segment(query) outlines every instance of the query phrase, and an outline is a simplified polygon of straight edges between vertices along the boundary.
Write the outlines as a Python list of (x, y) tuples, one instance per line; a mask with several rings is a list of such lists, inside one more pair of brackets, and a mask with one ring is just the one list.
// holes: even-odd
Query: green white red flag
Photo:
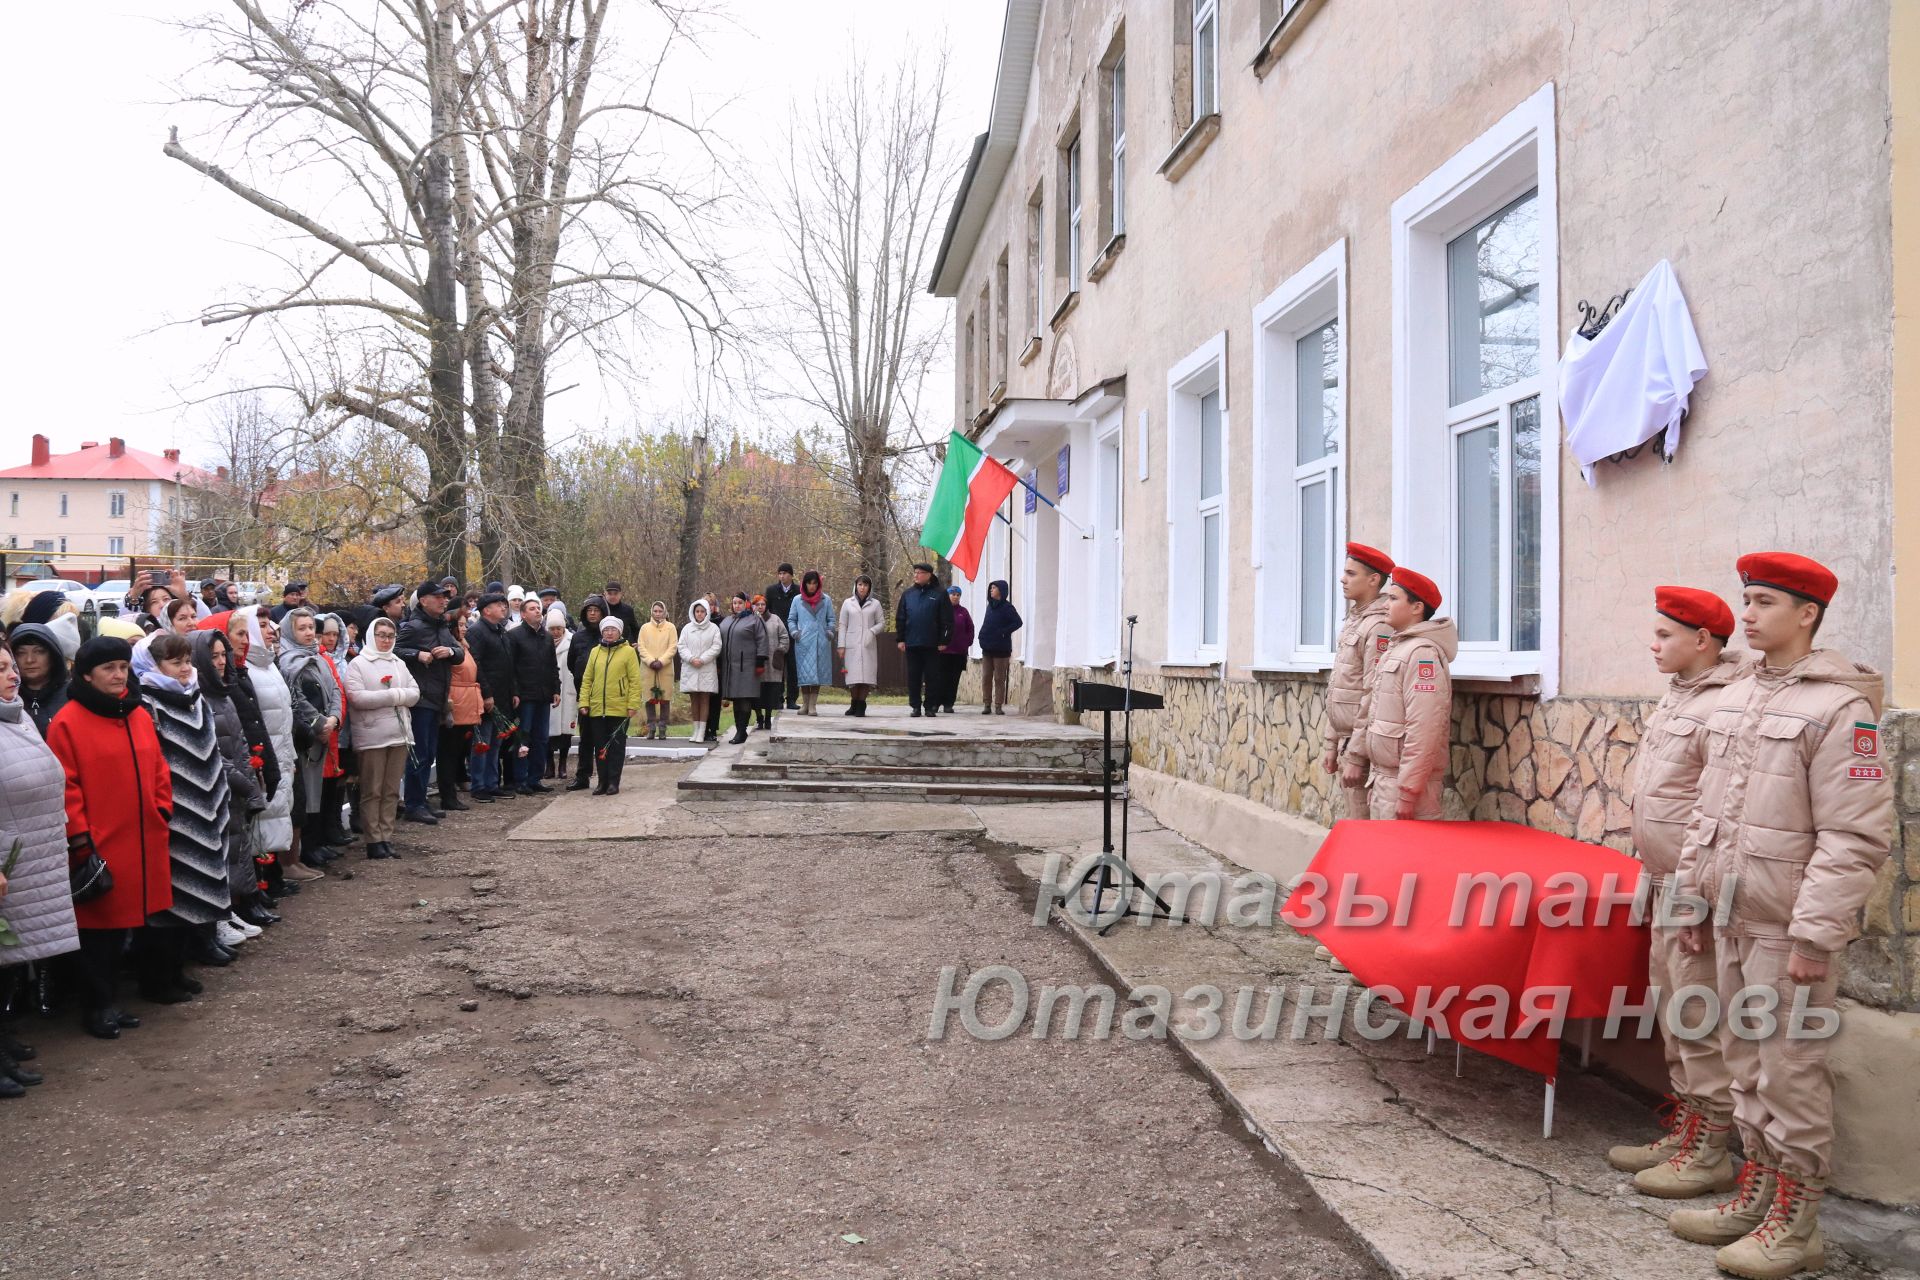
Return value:
[(1010, 469), (986, 455), (960, 432), (953, 432), (947, 444), (945, 460), (928, 508), (921, 536), (922, 545), (942, 555), (971, 580), (977, 576), (983, 545), (997, 509), (1020, 481)]

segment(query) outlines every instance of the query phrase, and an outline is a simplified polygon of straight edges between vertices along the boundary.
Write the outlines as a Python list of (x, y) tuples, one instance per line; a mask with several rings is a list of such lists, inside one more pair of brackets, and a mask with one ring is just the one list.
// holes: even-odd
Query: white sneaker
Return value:
[(234, 915), (230, 914), (224, 923), (240, 931), (246, 938), (250, 939), (259, 936), (264, 930)]
[(248, 936), (232, 923), (223, 920), (218, 923), (216, 930), (216, 938), (220, 945), (230, 949), (236, 948), (242, 943), (248, 940)]

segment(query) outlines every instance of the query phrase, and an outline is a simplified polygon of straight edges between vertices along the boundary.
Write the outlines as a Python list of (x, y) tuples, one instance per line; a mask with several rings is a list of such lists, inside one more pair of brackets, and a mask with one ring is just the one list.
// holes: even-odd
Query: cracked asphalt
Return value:
[(399, 863), (346, 862), (356, 876), (317, 885), (285, 904), (286, 919), (191, 1004), (162, 1010), (130, 1001), (147, 1025), (103, 1045), (62, 1023), (27, 1027), (50, 1079), (25, 1099), (0, 1104), (0, 1160), (10, 1191), (0, 1211), (0, 1275), (506, 1276), (537, 1273), (670, 1277), (1374, 1277), (1385, 1273), (1290, 1169), (1263, 1150), (1171, 1044), (926, 1038), (939, 969), (1009, 964), (1036, 982), (1089, 983), (1103, 976), (1065, 933), (1028, 924), (1031, 905), (1004, 864), (963, 833), (842, 834), (810, 826), (804, 805), (791, 823), (741, 822), (762, 834), (532, 842), (509, 835), (538, 805), (525, 799), (403, 832)]

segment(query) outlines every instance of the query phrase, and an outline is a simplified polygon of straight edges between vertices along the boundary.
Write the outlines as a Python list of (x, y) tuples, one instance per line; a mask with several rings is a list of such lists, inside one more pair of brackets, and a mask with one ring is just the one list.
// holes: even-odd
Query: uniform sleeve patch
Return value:
[(1423, 681), (1433, 681), (1435, 677), (1435, 663), (1430, 660), (1420, 660), (1417, 665), (1416, 678)]
[(1877, 723), (1855, 722), (1852, 729), (1852, 744), (1853, 754), (1867, 758), (1874, 758), (1878, 756), (1879, 741)]
[(1384, 654), (1389, 646), (1389, 636), (1383, 634), (1376, 636), (1375, 645), (1376, 652)]
[(1883, 767), (1878, 765), (1851, 765), (1848, 770), (1848, 777), (1852, 780), (1882, 780), (1886, 777)]

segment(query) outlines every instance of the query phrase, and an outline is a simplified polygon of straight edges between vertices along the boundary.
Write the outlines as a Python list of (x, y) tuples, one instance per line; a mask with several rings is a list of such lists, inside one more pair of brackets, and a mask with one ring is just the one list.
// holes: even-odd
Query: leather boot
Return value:
[(1652, 1168), (1668, 1159), (1679, 1145), (1679, 1137), (1695, 1105), (1692, 1099), (1683, 1095), (1669, 1094), (1655, 1116), (1662, 1126), (1662, 1134), (1651, 1142), (1640, 1145), (1615, 1145), (1607, 1151), (1605, 1158), (1609, 1165), (1619, 1171), (1633, 1173)]
[(1778, 1170), (1776, 1195), (1764, 1221), (1751, 1233), (1717, 1251), (1715, 1263), (1723, 1271), (1752, 1280), (1780, 1280), (1804, 1271), (1818, 1270), (1825, 1265), (1824, 1240), (1818, 1224), (1818, 1210), (1827, 1184), (1822, 1179), (1802, 1178), (1790, 1171)]
[(1640, 1193), (1666, 1199), (1684, 1199), (1732, 1190), (1738, 1178), (1728, 1146), (1731, 1130), (1731, 1117), (1689, 1107), (1688, 1120), (1679, 1132), (1677, 1144), (1665, 1161), (1635, 1173), (1634, 1186)]
[(1668, 1219), (1669, 1229), (1678, 1236), (1695, 1243), (1714, 1245), (1729, 1245), (1756, 1230), (1766, 1219), (1777, 1195), (1777, 1177), (1772, 1154), (1763, 1141), (1743, 1133), (1749, 1155), (1740, 1173), (1734, 1197), (1708, 1209), (1677, 1209)]

